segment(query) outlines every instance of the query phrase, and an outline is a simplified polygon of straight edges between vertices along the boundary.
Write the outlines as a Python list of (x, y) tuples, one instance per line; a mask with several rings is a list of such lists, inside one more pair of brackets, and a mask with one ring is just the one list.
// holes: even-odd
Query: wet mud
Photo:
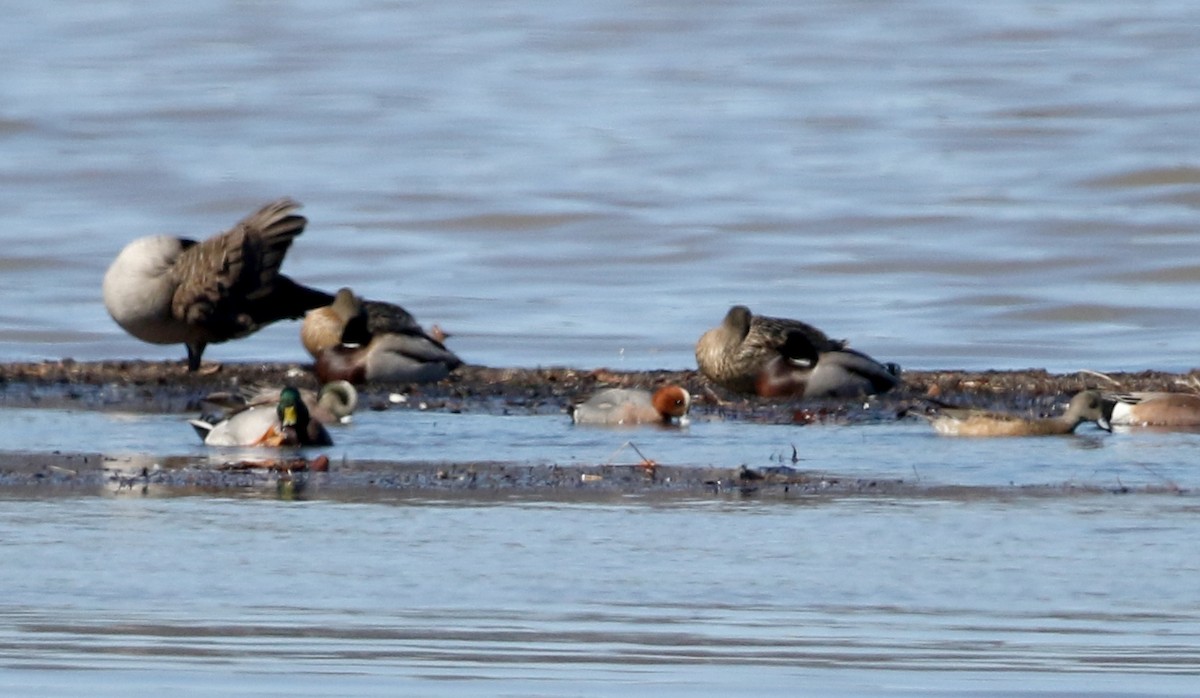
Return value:
[[(636, 495), (794, 498), (861, 495), (984, 497), (1076, 493), (1122, 493), (1130, 490), (1067, 485), (995, 488), (928, 486), (902, 480), (850, 478), (783, 465), (757, 469), (665, 466), (631, 457), (629, 463), (568, 466), (492, 462), (424, 463), (377, 461), (330, 462), (317, 454), (265, 453), (262, 459), (215, 464), (205, 459), (176, 457), (156, 458), (151, 465), (101, 453), (0, 453), (0, 492), (46, 495), (80, 493), (142, 494), (231, 493), (295, 497), (316, 496), (532, 496), (589, 499)], [(556, 413), (599, 388), (681, 384), (694, 395), (693, 418), (791, 424), (866, 424), (897, 419), (927, 396), (955, 404), (1053, 414), (1078, 390), (1187, 390), (1197, 385), (1198, 375), (1155, 372), (1052, 374), (1042, 370), (970, 372), (964, 371), (908, 371), (900, 387), (882, 396), (846, 401), (782, 401), (743, 397), (714, 386), (695, 371), (622, 372), (607, 369), (539, 368), (498, 368), (464, 366), (442, 382), (425, 385), (371, 385), (360, 390), (360, 410), (420, 409), (504, 415)], [(317, 385), (308, 365), (227, 363), (190, 374), (179, 363), (134, 361), (79, 362), (65, 360), (0, 365), (0, 406), (24, 408), (57, 408), (181, 414), (198, 410), (206, 395), (252, 385)], [(1142, 491), (1180, 494), (1166, 486)]]

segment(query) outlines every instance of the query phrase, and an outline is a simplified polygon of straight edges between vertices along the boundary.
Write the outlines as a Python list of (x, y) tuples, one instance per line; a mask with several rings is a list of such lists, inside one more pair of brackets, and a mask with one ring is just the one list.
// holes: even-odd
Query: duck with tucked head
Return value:
[(261, 446), (272, 447), (291, 446), (332, 445), (332, 439), (320, 421), (312, 418), (299, 390), (292, 386), (286, 386), (281, 390), (274, 406), (261, 405), (248, 407), (219, 420), (207, 421), (202, 419), (189, 422), (208, 446)]
[[(318, 379), (324, 382), (343, 380), (356, 384), (376, 382), (414, 383), (435, 382), (444, 378), (462, 363), (461, 359), (418, 326), (406, 328), (398, 324), (380, 322), (374, 325), (379, 331), (372, 330), (372, 321), (361, 300), (351, 294), (343, 310), (348, 316), (338, 344), (321, 349), (314, 366)], [(339, 300), (346, 298), (339, 293)]]
[(1130, 393), (1107, 394), (1103, 396), (1103, 406), (1104, 418), (1101, 423), (1113, 426), (1126, 426), (1176, 428), (1193, 428), (1200, 427), (1200, 395), (1192, 393), (1152, 392), (1134, 392)]
[(917, 414), (927, 419), (939, 434), (954, 436), (995, 437), (1065, 435), (1073, 433), (1079, 425), (1086, 421), (1100, 421), (1102, 417), (1101, 395), (1097, 390), (1081, 391), (1073, 396), (1065, 412), (1058, 417), (1036, 418), (1010, 413), (937, 405), (930, 412)]
[(691, 401), (690, 395), (682, 386), (670, 385), (658, 389), (653, 394), (646, 390), (617, 388), (604, 389), (584, 402), (570, 408), (574, 423), (616, 426), (647, 424), (685, 424)]
[(733, 306), (720, 325), (705, 332), (697, 343), (695, 353), (700, 371), (712, 381), (732, 391), (764, 397), (854, 397), (883, 393), (899, 384), (900, 367), (895, 364), (881, 364), (865, 354), (848, 348), (845, 341), (831, 339), (818, 329), (801, 321), (755, 315), (745, 306)]
[(199, 369), (205, 346), (242, 337), (278, 320), (299, 318), (311, 308), (327, 305), (333, 299), (328, 293), (302, 286), (278, 272), (293, 239), (303, 232), (307, 219), (295, 213), (300, 204), (285, 198), (264, 206), (227, 231), (201, 242), (169, 236), (149, 236), (131, 242), (120, 252), (107, 271), (103, 283), (103, 298), (110, 316), (131, 335), (151, 344), (185, 344), (187, 352), (187, 365), (190, 372)]
[[(372, 335), (392, 333), (425, 333), (411, 314), (401, 306), (381, 301), (365, 300), (355, 295), (350, 288), (341, 288), (335, 294), (331, 304), (310, 310), (305, 316), (301, 329), (302, 344), (315, 360), (326, 349), (342, 343), (342, 337), (347, 325), (359, 315), (365, 313), (366, 331)], [(438, 337), (432, 330), (429, 335), (440, 342), (445, 337)]]

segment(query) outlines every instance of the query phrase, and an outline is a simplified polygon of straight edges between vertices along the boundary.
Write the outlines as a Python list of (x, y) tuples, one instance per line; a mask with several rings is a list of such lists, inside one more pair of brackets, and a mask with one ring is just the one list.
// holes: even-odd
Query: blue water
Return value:
[[(282, 194), (302, 201), (311, 222), (284, 265), (298, 281), (396, 302), (452, 333), (449, 345), (469, 362), (492, 365), (689, 369), (694, 341), (734, 303), (812, 323), (878, 357), (915, 369), (1190, 370), (1200, 343), (1200, 120), (1200, 7), (1193, 3), (887, 2), (594, 3), (240, 2), (67, 2), (5, 4), (0, 89), (0, 360), (182, 358), (183, 348), (147, 346), (125, 335), (105, 314), (98, 292), (106, 265), (129, 239), (158, 232), (205, 237)], [(1193, 695), (1197, 678), (1195, 434), (1102, 434), (1000, 443), (937, 438), (922, 424), (792, 427), (697, 420), (686, 432), (574, 430), (562, 415), (477, 415), (397, 410), (359, 414), (331, 451), (332, 459), (489, 459), (570, 464), (632, 460), (626, 440), (659, 462), (735, 468), (780, 462), (796, 446), (802, 469), (967, 487), (957, 495), (764, 502), (724, 497), (582, 505), (548, 501), (274, 501), (274, 489), (176, 497), (114, 490), (79, 498), (32, 491), (0, 501), (0, 693), (48, 695), (732, 695), (989, 695)], [(6, 450), (102, 451), (117, 465), (209, 456), (179, 416), (6, 410)], [(294, 323), (281, 323), (247, 339), (208, 348), (216, 361), (305, 361)], [(996, 495), (1010, 485), (1062, 486), (1062, 496)], [(1076, 483), (1135, 494), (1073, 496)]]
[[(397, 302), (455, 334), (451, 345), (470, 361), (494, 366), (692, 367), (691, 345), (733, 303), (809, 321), (871, 353), (915, 368), (1188, 369), (1200, 340), (1198, 236), (1200, 9), (1187, 2), (1064, 5), (1012, 0), (977, 6), (951, 2), (662, 4), (612, 2), (581, 8), (550, 2), (381, 3), (224, 3), (203, 1), (150, 8), (123, 2), (13, 6), (0, 56), (10, 68), (0, 87), (2, 289), (10, 304), (0, 312), (0, 359), (177, 357), (182, 350), (144, 345), (126, 336), (105, 316), (98, 283), (109, 260), (133, 237), (164, 232), (202, 237), (223, 229), (264, 201), (288, 194), (304, 202), (311, 224), (290, 254), (285, 270), (305, 282)], [(217, 360), (304, 359), (292, 323), (210, 351)]]

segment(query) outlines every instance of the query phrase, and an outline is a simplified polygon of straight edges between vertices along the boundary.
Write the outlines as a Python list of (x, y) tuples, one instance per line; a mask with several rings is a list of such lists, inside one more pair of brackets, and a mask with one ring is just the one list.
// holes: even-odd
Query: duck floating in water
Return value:
[(198, 371), (205, 346), (246, 336), (277, 320), (298, 318), (311, 308), (327, 305), (332, 299), (329, 294), (300, 285), (278, 272), (293, 239), (303, 232), (307, 219), (295, 213), (300, 204), (285, 198), (263, 206), (229, 230), (201, 242), (164, 235), (144, 237), (127, 244), (107, 270), (102, 286), (105, 306), (116, 323), (137, 339), (154, 344), (185, 344), (189, 371)]
[(1102, 401), (1099, 391), (1087, 390), (1076, 394), (1071, 400), (1065, 412), (1060, 416), (1047, 418), (1033, 418), (1016, 414), (968, 408), (959, 408), (937, 405), (928, 413), (917, 413), (928, 420), (939, 434), (954, 436), (993, 437), (1066, 435), (1073, 433), (1079, 425), (1086, 421), (1100, 421), (1102, 417)]
[(1134, 392), (1103, 395), (1103, 408), (1104, 416), (1101, 423), (1113, 426), (1127, 426), (1177, 428), (1189, 428), (1200, 427), (1200, 395), (1192, 393), (1152, 392)]
[(322, 383), (338, 380), (345, 380), (355, 384), (379, 382), (410, 383), (437, 382), (463, 363), (460, 358), (414, 323), (410, 326), (398, 320), (389, 320), (378, 314), (374, 323), (364, 302), (352, 294), (339, 292), (337, 300), (343, 306), (336, 312), (347, 317), (339, 343), (321, 350), (314, 365), (317, 376)]
[(332, 439), (320, 421), (312, 418), (298, 390), (294, 387), (288, 386), (281, 390), (274, 406), (262, 405), (250, 406), (218, 421), (193, 420), (189, 422), (208, 446), (261, 446), (272, 447), (291, 446), (332, 445)]
[(572, 420), (577, 424), (611, 425), (668, 424), (685, 424), (691, 401), (690, 394), (680, 386), (672, 385), (660, 388), (653, 393), (638, 389), (612, 388), (600, 391), (586, 401), (571, 408)]
[[(354, 386), (346, 381), (334, 381), (322, 385), (318, 391), (303, 388), (299, 389), (300, 396), (311, 417), (327, 426), (335, 426), (349, 422), (358, 404), (358, 393)], [(223, 393), (213, 393), (204, 398), (203, 403), (225, 411), (229, 414), (252, 407), (273, 407), (278, 404), (280, 391), (278, 388), (259, 386), (248, 386), (237, 394)]]
[(881, 364), (865, 354), (848, 348), (845, 341), (831, 339), (818, 329), (801, 321), (755, 315), (745, 306), (733, 306), (720, 325), (704, 333), (697, 343), (695, 354), (700, 371), (712, 381), (732, 391), (764, 397), (856, 397), (886, 392), (900, 383), (900, 368), (895, 364)]

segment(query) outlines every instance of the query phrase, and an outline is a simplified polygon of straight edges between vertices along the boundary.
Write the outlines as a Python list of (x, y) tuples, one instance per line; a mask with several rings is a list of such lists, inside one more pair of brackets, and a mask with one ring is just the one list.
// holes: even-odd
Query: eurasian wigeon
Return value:
[(712, 381), (732, 391), (766, 397), (854, 397), (886, 392), (900, 383), (900, 368), (895, 364), (881, 364), (864, 353), (848, 348), (845, 341), (831, 339), (818, 329), (800, 321), (755, 315), (745, 306), (733, 306), (720, 325), (703, 333), (696, 346), (695, 354), (700, 371)]
[(929, 413), (917, 413), (927, 419), (939, 434), (955, 436), (994, 437), (1067, 435), (1073, 433), (1079, 425), (1086, 421), (1098, 421), (1102, 418), (1100, 391), (1088, 390), (1076, 394), (1071, 400), (1065, 412), (1061, 416), (1045, 418), (1034, 418), (1011, 413), (989, 411), (969, 408), (955, 408), (938, 405)]
[(659, 388), (653, 394), (646, 390), (622, 388), (612, 388), (601, 390), (583, 403), (572, 406), (570, 410), (574, 424), (621, 425), (686, 423), (686, 418), (691, 402), (690, 394), (681, 386), (671, 385)]
[(333, 299), (329, 294), (297, 284), (278, 272), (293, 239), (303, 232), (307, 219), (295, 213), (300, 204), (285, 198), (266, 205), (228, 230), (202, 242), (164, 235), (140, 238), (126, 245), (109, 267), (103, 281), (103, 298), (109, 314), (126, 332), (143, 341), (156, 344), (185, 344), (188, 370), (199, 370), (205, 346), (248, 335), (277, 320), (300, 318), (307, 310), (327, 304)]
[(1164, 392), (1134, 392), (1104, 395), (1104, 421), (1113, 426), (1172, 427), (1200, 427), (1200, 394)]
[(265, 446), (270, 447), (320, 445), (332, 445), (332, 440), (322, 423), (312, 418), (296, 387), (288, 386), (282, 389), (274, 406), (255, 406), (246, 408), (217, 421), (193, 420), (189, 422), (208, 446)]

